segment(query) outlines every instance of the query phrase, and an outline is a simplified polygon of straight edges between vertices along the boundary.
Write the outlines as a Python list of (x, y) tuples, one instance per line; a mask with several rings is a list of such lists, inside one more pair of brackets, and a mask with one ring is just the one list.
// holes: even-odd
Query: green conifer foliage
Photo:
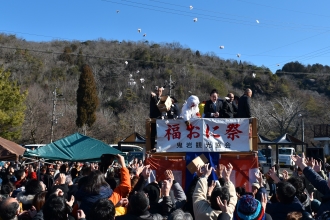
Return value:
[(2, 69), (0, 69), (0, 136), (7, 139), (12, 140), (16, 140), (20, 138), (22, 125), (24, 121), (26, 107), (25, 103), (27, 92), (21, 92), (20, 88), (17, 83), (10, 80), (10, 72), (6, 72)]
[(86, 132), (86, 126), (91, 127), (96, 120), (96, 115), (95, 113), (97, 108), (99, 104), (99, 100), (97, 94), (97, 90), (93, 74), (91, 69), (87, 64), (83, 65), (81, 69), (81, 73), (79, 81), (79, 86), (77, 92), (77, 115), (76, 124), (79, 128), (83, 128), (84, 132), (85, 134)]

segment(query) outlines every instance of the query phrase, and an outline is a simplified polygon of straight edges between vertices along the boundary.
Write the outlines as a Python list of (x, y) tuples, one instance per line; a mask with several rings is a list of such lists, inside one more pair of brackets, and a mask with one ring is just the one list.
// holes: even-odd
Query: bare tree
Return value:
[(283, 97), (281, 98), (276, 98), (273, 100), (268, 102), (267, 105), (268, 104), (270, 108), (268, 113), (271, 118), (273, 119), (274, 123), (274, 127), (277, 132), (281, 135), (286, 134), (284, 133), (289, 133), (294, 136), (297, 132), (299, 130), (299, 126), (297, 123), (297, 121), (299, 114), (304, 114), (303, 103), (304, 102), (296, 98), (289, 98)]

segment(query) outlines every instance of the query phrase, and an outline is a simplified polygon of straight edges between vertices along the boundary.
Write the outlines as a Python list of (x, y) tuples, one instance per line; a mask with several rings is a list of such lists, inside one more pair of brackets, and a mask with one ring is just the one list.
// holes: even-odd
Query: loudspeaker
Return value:
[(100, 171), (104, 173), (105, 173), (110, 165), (112, 164), (115, 158), (115, 155), (111, 154), (104, 154), (101, 156)]

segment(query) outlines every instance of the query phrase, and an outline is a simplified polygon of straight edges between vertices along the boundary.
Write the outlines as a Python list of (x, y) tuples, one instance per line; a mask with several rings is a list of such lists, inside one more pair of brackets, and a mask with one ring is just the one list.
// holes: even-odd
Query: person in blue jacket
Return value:
[(75, 194), (75, 199), (81, 202), (79, 208), (83, 210), (87, 217), (89, 214), (90, 208), (91, 208), (93, 204), (97, 202), (99, 200), (104, 198), (108, 198), (112, 195), (113, 191), (105, 180), (104, 175), (98, 170), (93, 170), (88, 176), (85, 184), (81, 186)]
[(302, 157), (298, 155), (291, 156), (292, 159), (298, 167), (302, 170), (305, 177), (318, 191), (324, 195), (322, 199), (322, 201), (317, 213), (317, 216), (320, 216), (325, 212), (330, 210), (330, 189), (327, 181), (320, 176), (314, 169), (320, 168), (322, 164), (316, 163), (313, 170), (312, 168), (307, 166), (304, 153), (303, 152)]

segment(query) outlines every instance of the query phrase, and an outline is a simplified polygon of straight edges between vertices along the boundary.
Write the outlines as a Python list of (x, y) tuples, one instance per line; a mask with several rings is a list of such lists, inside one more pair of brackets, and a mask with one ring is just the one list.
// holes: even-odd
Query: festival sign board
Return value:
[(249, 140), (250, 136), (249, 134), (250, 130), (249, 119), (237, 118), (206, 118), (200, 119), (199, 118), (190, 120), (191, 126), (186, 126), (185, 122), (181, 119), (173, 120), (156, 120), (157, 128), (157, 152), (211, 152), (250, 151), (250, 147)]

